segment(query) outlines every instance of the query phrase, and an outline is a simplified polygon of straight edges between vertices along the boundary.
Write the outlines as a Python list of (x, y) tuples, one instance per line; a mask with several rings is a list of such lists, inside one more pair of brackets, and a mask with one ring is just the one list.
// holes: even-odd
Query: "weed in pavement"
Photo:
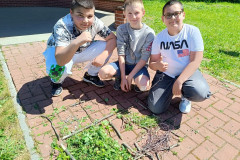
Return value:
[[(133, 159), (132, 155), (127, 151), (127, 149), (122, 146), (118, 144), (118, 142), (113, 139), (107, 134), (106, 130), (110, 130), (110, 126), (108, 121), (103, 121), (100, 125), (96, 125), (89, 128), (73, 136), (66, 140), (67, 145), (68, 147), (68, 151), (72, 154), (74, 158), (84, 160), (101, 159), (116, 160), (120, 160)], [(52, 145), (52, 148), (58, 151), (59, 153), (57, 159), (67, 159), (69, 158), (59, 146), (58, 146), (55, 141)]]

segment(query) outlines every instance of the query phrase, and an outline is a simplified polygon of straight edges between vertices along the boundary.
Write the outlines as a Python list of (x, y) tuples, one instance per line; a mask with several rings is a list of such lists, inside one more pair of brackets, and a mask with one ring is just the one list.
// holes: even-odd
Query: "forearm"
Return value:
[(189, 77), (191, 77), (195, 71), (199, 68), (200, 64), (194, 63), (195, 62), (190, 62), (183, 71), (177, 79), (182, 85), (188, 78), (189, 80)]
[(106, 45), (105, 51), (109, 54), (107, 55), (111, 54), (116, 47), (116, 38), (114, 34), (112, 32), (113, 35), (107, 40)]
[(134, 68), (129, 75), (133, 77), (138, 71), (146, 65), (146, 61), (142, 60), (140, 60)]
[(198, 69), (201, 63), (203, 56), (203, 52), (201, 51), (197, 52), (191, 52), (190, 55), (190, 62), (185, 68), (178, 78), (177, 81), (182, 84)]
[(63, 66), (69, 62), (72, 58), (81, 44), (77, 43), (77, 40), (76, 39), (74, 40), (66, 47), (56, 47), (55, 56), (56, 60), (58, 65)]
[(97, 57), (101, 59), (105, 59), (111, 54), (112, 54), (113, 51), (116, 47), (116, 39), (114, 38), (110, 39), (106, 42), (106, 47), (104, 51)]
[(158, 63), (159, 62), (150, 62), (149, 64), (149, 68), (155, 71), (160, 70)]
[(121, 77), (122, 79), (126, 78), (125, 69), (125, 56), (124, 55), (122, 56), (117, 57), (119, 58), (119, 65), (121, 73)]

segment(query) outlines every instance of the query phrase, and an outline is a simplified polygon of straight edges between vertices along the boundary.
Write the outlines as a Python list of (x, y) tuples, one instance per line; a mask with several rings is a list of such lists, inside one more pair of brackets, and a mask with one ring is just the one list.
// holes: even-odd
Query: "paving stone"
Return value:
[(200, 109), (202, 110), (198, 111), (198, 115), (199, 113), (202, 117), (203, 116), (204, 119), (209, 120), (214, 117), (213, 116), (213, 115), (205, 110), (204, 109)]
[(192, 127), (190, 128), (196, 129), (203, 125), (203, 124), (207, 122), (207, 121), (204, 117), (200, 115), (197, 115), (195, 116), (185, 123), (188, 124), (190, 126)]
[(235, 96), (240, 97), (240, 89), (239, 88), (237, 89), (236, 90), (232, 92), (232, 94), (237, 95)]
[(234, 112), (235, 113), (239, 113), (240, 111), (240, 103), (236, 102), (235, 102), (229, 106), (228, 109)]
[(92, 99), (96, 99), (96, 101), (100, 103), (101, 102), (103, 102), (103, 99), (99, 97), (97, 93), (93, 91), (87, 93), (85, 94), (89, 97), (88, 98), (92, 100)]
[(216, 117), (214, 117), (214, 118), (208, 121), (204, 126), (210, 130), (210, 131), (214, 132), (220, 128), (222, 128), (222, 127), (224, 124), (224, 122), (220, 119)]
[(199, 160), (192, 154), (188, 154), (187, 156), (182, 159), (184, 160)]
[(213, 103), (213, 107), (217, 110), (222, 111), (229, 106), (229, 103), (226, 102), (222, 100), (220, 100), (214, 104)]
[(121, 133), (123, 140), (124, 141), (128, 143), (129, 142), (134, 140), (135, 141), (137, 137), (137, 135), (132, 131), (123, 131), (125, 132)]
[(185, 157), (187, 155), (194, 149), (197, 147), (197, 143), (196, 143), (192, 140), (189, 138), (184, 138), (184, 139), (180, 144), (179, 146), (172, 149), (172, 151), (173, 151), (177, 152), (177, 156), (181, 159)]
[(117, 102), (114, 98), (107, 93), (105, 93), (99, 96), (109, 105), (115, 105)]
[(205, 139), (200, 133), (199, 135), (199, 131), (198, 129), (194, 129), (185, 124), (182, 124), (179, 129), (184, 135), (180, 137), (187, 137), (185, 136), (189, 137), (198, 144), (202, 143)]
[(226, 141), (233, 146), (237, 148), (240, 148), (240, 140), (234, 137), (225, 131), (221, 129), (215, 133), (217, 134), (217, 135)]
[(209, 107), (208, 109), (207, 107), (207, 111), (220, 119), (225, 122), (229, 121), (230, 120), (230, 116), (229, 118), (228, 116), (223, 113), (225, 112), (222, 112), (213, 108), (214, 107)]
[(240, 129), (240, 123), (234, 120), (230, 120), (230, 121), (226, 123), (228, 124), (226, 124), (222, 127), (221, 128), (223, 129), (231, 135), (235, 135)]
[(214, 133), (204, 127), (202, 127), (198, 129), (199, 133), (200, 134), (204, 137), (206, 141), (210, 141), (219, 147), (222, 147), (226, 142), (226, 141), (218, 136)]
[(193, 151), (192, 153), (198, 157), (200, 159), (208, 159), (216, 152), (218, 148), (212, 143), (210, 141), (206, 141), (204, 142)]
[(231, 144), (227, 144), (217, 152), (214, 156), (215, 157), (218, 159), (224, 159), (228, 160), (226, 159), (231, 160), (235, 158), (233, 157), (235, 157), (238, 155), (239, 151), (240, 150), (238, 150), (230, 145)]

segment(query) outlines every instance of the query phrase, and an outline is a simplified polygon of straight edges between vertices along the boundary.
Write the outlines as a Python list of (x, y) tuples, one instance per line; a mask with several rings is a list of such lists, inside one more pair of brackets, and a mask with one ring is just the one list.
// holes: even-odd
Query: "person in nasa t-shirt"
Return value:
[(160, 32), (156, 37), (152, 45), (152, 50), (150, 58), (150, 62), (149, 67), (156, 72), (155, 76), (152, 82), (152, 86), (149, 93), (148, 102), (149, 109), (154, 113), (157, 114), (163, 113), (169, 106), (173, 95), (181, 95), (182, 99), (179, 105), (179, 108), (182, 113), (186, 113), (190, 112), (191, 108), (191, 101), (199, 102), (204, 100), (210, 97), (211, 93), (208, 85), (198, 68), (199, 68), (201, 62), (203, 57), (203, 52), (204, 48), (201, 34), (198, 28), (194, 26), (188, 24), (184, 24), (183, 21), (185, 18), (185, 14), (182, 3), (176, 0), (171, 0), (166, 3), (163, 8), (162, 15), (162, 20), (167, 28)]

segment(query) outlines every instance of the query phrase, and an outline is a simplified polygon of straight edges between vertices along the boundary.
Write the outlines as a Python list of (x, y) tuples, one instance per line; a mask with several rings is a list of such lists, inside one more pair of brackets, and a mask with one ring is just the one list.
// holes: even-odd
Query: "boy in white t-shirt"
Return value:
[(190, 112), (191, 108), (191, 101), (195, 101), (197, 102), (202, 101), (210, 97), (211, 93), (209, 90), (209, 86), (199, 70), (199, 67), (203, 57), (203, 51), (204, 49), (203, 42), (200, 31), (197, 27), (182, 23), (185, 18), (185, 14), (182, 3), (176, 0), (171, 0), (166, 3), (163, 8), (162, 15), (162, 20), (167, 28), (160, 32), (156, 37), (153, 42), (149, 68), (156, 71), (156, 74), (152, 82), (152, 87), (149, 92), (148, 103), (149, 108), (153, 113), (158, 114), (162, 113), (167, 110), (167, 109), (170, 104), (173, 95), (182, 95), (182, 100), (179, 105), (179, 108), (182, 113), (186, 113)]

